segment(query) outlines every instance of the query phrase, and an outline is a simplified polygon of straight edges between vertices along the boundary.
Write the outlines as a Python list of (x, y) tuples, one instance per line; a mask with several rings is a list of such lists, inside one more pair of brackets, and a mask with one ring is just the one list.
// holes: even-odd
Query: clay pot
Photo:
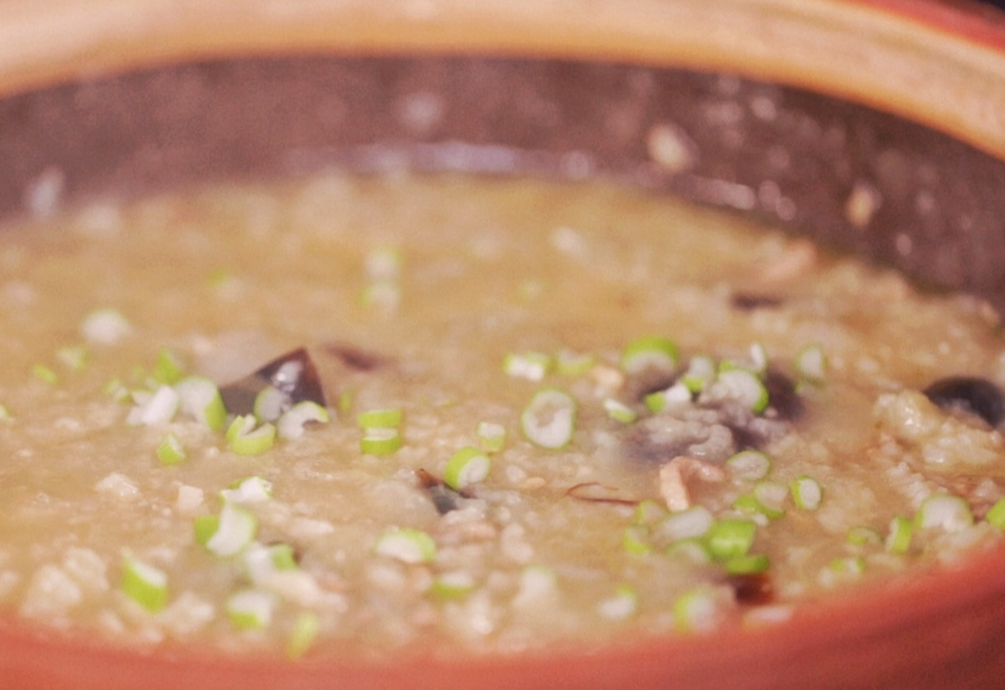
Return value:
[[(332, 164), (367, 171), (403, 161), (414, 168), (571, 177), (607, 175), (768, 219), (820, 240), (895, 265), (930, 287), (967, 289), (1005, 308), (1005, 18), (980, 6), (921, 0), (388, 0), (209, 0), (179, 4), (152, 0), (7, 0), (0, 11), (0, 212), (12, 216), (37, 202), (39, 185), (48, 185), (65, 201), (111, 191), (125, 195), (223, 177), (301, 173)], [(346, 658), (299, 661), (224, 657), (187, 648), (142, 655), (81, 637), (42, 632), (10, 619), (0, 624), (0, 687), (24, 689), (307, 689), (672, 688), (998, 688), (1005, 673), (1005, 548), (948, 569), (808, 607), (783, 624), (692, 637), (619, 640), (599, 652), (551, 647), (514, 656), (467, 658), (451, 654), (367, 662)]]

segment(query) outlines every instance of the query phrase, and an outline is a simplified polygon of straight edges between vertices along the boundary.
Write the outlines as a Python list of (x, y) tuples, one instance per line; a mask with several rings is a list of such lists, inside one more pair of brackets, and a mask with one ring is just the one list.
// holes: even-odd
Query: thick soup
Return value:
[(972, 298), (921, 296), (895, 274), (822, 255), (811, 244), (682, 203), (605, 185), (444, 178), (323, 176), (279, 186), (234, 186), (125, 204), (101, 203), (3, 232), (0, 253), (0, 601), (3, 614), (145, 647), (177, 643), (291, 656), (357, 653), (382, 656), (403, 648), (469, 653), (507, 653), (548, 643), (597, 643), (631, 634), (685, 634), (779, 620), (825, 596), (938, 567), (1000, 542), (1005, 523), (1005, 444), (1000, 433), (1005, 359), (996, 315)]

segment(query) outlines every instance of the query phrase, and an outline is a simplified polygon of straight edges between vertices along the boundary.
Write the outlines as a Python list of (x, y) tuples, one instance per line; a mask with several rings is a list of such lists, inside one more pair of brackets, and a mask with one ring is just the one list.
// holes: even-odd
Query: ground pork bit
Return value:
[(669, 510), (676, 511), (687, 509), (692, 506), (690, 486), (697, 481), (716, 483), (724, 481), (726, 477), (726, 473), (723, 467), (686, 455), (682, 455), (673, 458), (661, 467), (659, 475), (660, 487), (660, 492)]

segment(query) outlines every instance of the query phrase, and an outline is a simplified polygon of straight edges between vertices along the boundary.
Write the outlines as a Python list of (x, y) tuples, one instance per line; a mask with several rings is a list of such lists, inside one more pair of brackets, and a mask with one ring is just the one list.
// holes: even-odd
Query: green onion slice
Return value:
[(761, 480), (754, 487), (753, 494), (761, 508), (763, 514), (772, 519), (777, 519), (785, 516), (784, 504), (789, 494), (789, 487), (785, 484), (768, 480)]
[(229, 433), (234, 427), (233, 423), (228, 431), (228, 446), (231, 451), (239, 455), (249, 456), (262, 454), (274, 446), (277, 435), (276, 427), (270, 423), (264, 423), (255, 427), (255, 418), (251, 415), (247, 415), (243, 419), (239, 417), (234, 421), (242, 420), (234, 433)]
[(793, 498), (798, 507), (803, 510), (814, 511), (818, 509), (822, 501), (823, 495), (823, 490), (820, 484), (814, 478), (803, 475), (790, 482), (790, 488)]
[(673, 603), (674, 625), (679, 632), (686, 633), (708, 632), (716, 628), (722, 616), (720, 599), (712, 588), (707, 586), (700, 586), (682, 594)]
[(969, 505), (962, 497), (946, 494), (934, 494), (923, 501), (916, 514), (915, 525), (918, 529), (931, 529), (936, 528), (951, 532), (959, 531), (965, 529), (973, 524), (973, 516)]
[(597, 361), (597, 357), (592, 353), (579, 353), (568, 350), (561, 350), (558, 354), (555, 359), (556, 368), (559, 373), (565, 376), (579, 376), (584, 375), (593, 369)]
[(531, 381), (541, 381), (550, 370), (552, 365), (551, 359), (547, 354), (539, 352), (528, 352), (524, 353), (509, 353), (504, 359), (503, 367), (506, 375)]
[(1001, 498), (990, 508), (986, 516), (986, 520), (991, 524), (1000, 530), (1005, 531), (1005, 498)]
[(398, 528), (386, 531), (378, 539), (374, 548), (375, 553), (409, 564), (423, 564), (433, 562), (436, 558), (437, 552), (435, 542), (429, 534), (421, 530), (410, 528)]
[(121, 585), (121, 590), (125, 595), (151, 613), (155, 613), (165, 608), (168, 598), (168, 577), (164, 571), (128, 555), (124, 559), (124, 564)]
[(229, 503), (225, 503), (218, 516), (205, 516), (196, 520), (196, 539), (209, 551), (220, 557), (230, 557), (240, 553), (253, 542), (258, 528), (258, 520), (254, 514), (243, 508)]
[(821, 346), (817, 344), (811, 344), (805, 346), (799, 350), (795, 357), (794, 366), (797, 373), (805, 380), (815, 383), (821, 383), (826, 379), (827, 369), (827, 359)]
[(285, 652), (288, 658), (292, 660), (300, 659), (313, 645), (320, 631), (321, 623), (320, 618), (314, 612), (303, 612), (298, 616), (292, 633), (286, 644)]
[(295, 404), (280, 417), (277, 423), (278, 434), (281, 438), (289, 440), (300, 438), (305, 432), (306, 427), (311, 424), (327, 424), (331, 418), (329, 411), (324, 407), (313, 401), (306, 400)]
[(454, 453), (449, 460), (444, 471), (444, 482), (451, 488), (458, 491), (474, 483), (483, 481), (489, 474), (491, 462), (487, 454), (479, 448), (468, 446)]
[(256, 585), (268, 583), (272, 576), (277, 573), (298, 570), (295, 553), (290, 545), (283, 543), (268, 545), (253, 543), (245, 550), (241, 556), (244, 568), (250, 582)]
[(156, 455), (162, 464), (167, 465), (175, 465), (180, 463), (186, 459), (187, 455), (176, 435), (172, 433), (168, 433), (163, 438), (156, 450)]
[(702, 505), (695, 505), (683, 510), (672, 512), (656, 525), (654, 531), (656, 538), (668, 543), (705, 536), (716, 522), (712, 513)]
[(745, 450), (737, 453), (727, 459), (726, 464), (734, 480), (743, 481), (758, 481), (768, 476), (772, 466), (772, 460), (767, 454), (756, 450)]
[(134, 395), (136, 403), (127, 416), (127, 424), (134, 426), (150, 426), (167, 423), (174, 417), (179, 408), (180, 400), (179, 394), (170, 385), (161, 385), (151, 394), (142, 395), (138, 394)]
[(463, 598), (475, 589), (475, 580), (469, 573), (458, 571), (453, 571), (439, 574), (433, 581), (432, 588), (432, 593), (438, 598), (444, 600), (450, 600)]
[(184, 366), (179, 357), (167, 348), (163, 348), (159, 351), (152, 374), (153, 380), (160, 384), (172, 385), (180, 381), (184, 375)]
[(674, 369), (678, 361), (679, 353), (677, 346), (674, 342), (666, 338), (658, 336), (644, 336), (628, 344), (622, 353), (620, 364), (623, 371), (630, 374), (639, 373), (649, 368), (668, 370)]
[(568, 394), (560, 390), (547, 388), (536, 393), (521, 414), (521, 425), (524, 435), (534, 444), (547, 449), (559, 449), (570, 443), (575, 427), (577, 407), (574, 399)]
[(763, 554), (745, 554), (747, 555), (736, 556), (728, 559), (723, 563), (728, 574), (733, 575), (744, 575), (762, 573), (770, 569), (770, 560), (768, 556)]
[(231, 622), (238, 628), (242, 630), (254, 630), (266, 628), (270, 623), (278, 601), (276, 596), (270, 592), (253, 589), (243, 589), (230, 596), (226, 603), (226, 613)]
[(359, 414), (357, 418), (357, 426), (364, 429), (385, 428), (397, 428), (401, 426), (403, 419), (403, 412), (401, 408), (383, 408), (366, 411)]
[(609, 620), (624, 620), (633, 616), (639, 609), (638, 594), (633, 586), (623, 583), (616, 586), (613, 596), (603, 600), (597, 606), (598, 613), (603, 617)]
[(895, 554), (905, 554), (910, 548), (913, 536), (914, 527), (912, 521), (900, 515), (894, 517), (891, 521), (885, 543), (885, 550), (890, 553)]
[(658, 413), (670, 407), (684, 403), (689, 403), (692, 399), (692, 393), (690, 389), (680, 381), (672, 385), (667, 389), (648, 394), (644, 397), (644, 403), (651, 412)]
[(31, 370), (33, 376), (40, 381), (49, 385), (56, 385), (59, 381), (59, 375), (50, 367), (41, 363), (35, 363)]
[(689, 362), (688, 369), (681, 375), (680, 380), (691, 392), (696, 394), (701, 392), (716, 379), (716, 365), (714, 359), (708, 356), (699, 355), (691, 358)]
[(209, 378), (202, 376), (189, 376), (175, 384), (174, 388), (179, 397), (180, 411), (185, 415), (215, 431), (221, 431), (226, 424), (227, 412), (218, 386)]
[(644, 525), (630, 525), (623, 530), (622, 539), (622, 546), (626, 553), (637, 556), (643, 556), (652, 553), (653, 547), (649, 539), (649, 528)]
[(633, 424), (638, 418), (638, 413), (629, 406), (613, 398), (607, 398), (603, 400), (602, 404), (609, 417), (614, 420), (626, 424)]
[(712, 525), (705, 536), (705, 540), (709, 550), (713, 557), (719, 560), (726, 560), (746, 555), (749, 551), (753, 544), (757, 528), (756, 523), (750, 520), (730, 518), (719, 521)]
[(394, 453), (401, 447), (403, 442), (399, 430), (395, 428), (376, 427), (366, 429), (360, 443), (362, 452), (366, 454), (377, 456), (386, 456)]
[(228, 503), (240, 505), (263, 503), (272, 499), (272, 483), (258, 476), (250, 476), (235, 482), (231, 487), (220, 492), (221, 498)]
[(761, 413), (766, 409), (769, 403), (769, 396), (768, 391), (763, 382), (757, 374), (749, 370), (738, 368), (733, 368), (719, 372), (714, 385), (727, 397), (737, 401), (756, 413)]
[(91, 312), (85, 317), (80, 327), (81, 334), (88, 343), (102, 345), (116, 345), (132, 333), (132, 327), (126, 318), (117, 310), (110, 308), (102, 308)]
[(485, 421), (481, 421), (477, 426), (476, 433), (478, 437), (480, 446), (485, 452), (490, 453), (498, 452), (504, 447), (506, 438), (506, 429), (501, 424)]
[(850, 544), (857, 546), (862, 546), (879, 545), (883, 543), (883, 538), (879, 531), (871, 527), (861, 525), (850, 528), (846, 534), (846, 541)]
[(65, 367), (73, 371), (81, 371), (86, 368), (87, 362), (90, 354), (87, 348), (83, 346), (67, 346), (59, 349), (56, 354), (58, 358)]
[(256, 394), (253, 406), (253, 415), (261, 422), (276, 422), (291, 406), (292, 400), (290, 395), (271, 385), (267, 385)]

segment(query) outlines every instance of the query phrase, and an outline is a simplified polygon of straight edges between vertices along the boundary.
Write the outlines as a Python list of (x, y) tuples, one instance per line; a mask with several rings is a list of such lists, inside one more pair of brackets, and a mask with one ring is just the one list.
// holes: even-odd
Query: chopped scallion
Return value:
[(626, 553), (637, 556), (643, 556), (649, 554), (653, 551), (653, 547), (649, 540), (649, 529), (644, 525), (631, 525), (623, 530), (622, 539), (622, 546)]
[(103, 308), (90, 312), (84, 319), (80, 328), (81, 334), (88, 343), (104, 345), (116, 345), (132, 333), (132, 327), (126, 318), (117, 310), (110, 308)]
[(936, 528), (951, 532), (959, 531), (971, 526), (973, 522), (973, 516), (969, 504), (962, 497), (946, 494), (934, 494), (923, 501), (916, 514), (915, 525), (918, 529), (931, 529)]
[(727, 459), (726, 464), (734, 480), (743, 481), (756, 481), (765, 478), (771, 470), (772, 462), (768, 454), (755, 450), (745, 450), (737, 453)]
[(32, 368), (31, 372), (36, 379), (50, 385), (56, 385), (59, 381), (59, 375), (50, 367), (41, 363), (36, 363)]
[(723, 396), (734, 400), (743, 405), (755, 413), (761, 413), (766, 409), (769, 403), (769, 393), (763, 382), (755, 372), (739, 368), (731, 368), (719, 372), (714, 385)]
[(534, 444), (549, 449), (560, 449), (571, 441), (575, 427), (577, 407), (574, 399), (568, 394), (557, 389), (546, 388), (536, 393), (521, 414), (521, 427), (526, 437)]
[(668, 515), (653, 529), (657, 538), (665, 543), (671, 543), (681, 540), (702, 537), (708, 533), (715, 523), (715, 519), (712, 513), (702, 505), (695, 505), (683, 510), (672, 512)]
[(313, 424), (327, 424), (331, 418), (330, 414), (326, 408), (313, 401), (305, 400), (295, 404), (288, 410), (284, 412), (277, 422), (278, 435), (282, 438), (289, 440), (300, 438), (305, 432), (306, 426)]
[(527, 352), (525, 353), (509, 353), (504, 359), (504, 372), (509, 376), (537, 382), (542, 380), (552, 367), (552, 360), (547, 354), (539, 352)]
[(756, 523), (750, 520), (730, 518), (718, 521), (711, 526), (705, 537), (705, 541), (712, 556), (720, 560), (726, 560), (746, 555), (749, 551), (753, 544), (757, 528)]
[(253, 589), (243, 589), (230, 596), (226, 603), (226, 613), (231, 622), (238, 628), (242, 630), (254, 630), (266, 628), (270, 624), (277, 601), (277, 597), (270, 592)]
[(500, 451), (504, 447), (506, 438), (506, 429), (501, 424), (485, 421), (481, 421), (477, 426), (476, 433), (479, 439), (479, 444), (482, 450), (488, 453), (492, 453)]
[(618, 422), (625, 424), (633, 424), (638, 418), (638, 413), (633, 409), (627, 405), (613, 398), (605, 398), (602, 403), (605, 410), (610, 418)]
[(580, 376), (585, 374), (592, 370), (596, 363), (597, 359), (596, 355), (589, 353), (578, 353), (567, 350), (563, 350), (558, 353), (555, 359), (556, 368), (559, 373), (565, 376)]
[(462, 598), (468, 595), (475, 587), (475, 582), (473, 577), (469, 573), (457, 571), (439, 574), (433, 581), (432, 588), (432, 592), (438, 599), (449, 600)]
[(125, 595), (151, 613), (159, 612), (165, 607), (169, 596), (167, 574), (162, 570), (128, 555), (124, 559), (123, 573), (121, 583), (121, 590)]
[(391, 455), (401, 448), (403, 442), (399, 429), (384, 427), (366, 428), (360, 442), (361, 451), (366, 454), (377, 456)]
[(187, 455), (176, 435), (172, 433), (168, 433), (163, 438), (156, 450), (156, 455), (162, 464), (167, 465), (175, 465), (180, 463), (186, 459)]
[(1005, 498), (1001, 498), (991, 507), (986, 515), (986, 520), (991, 524), (1000, 530), (1005, 531)]
[(629, 343), (623, 351), (620, 362), (622, 370), (630, 374), (635, 374), (649, 368), (656, 368), (666, 370), (673, 370), (678, 362), (679, 353), (676, 344), (666, 338), (658, 336), (646, 336)]
[(197, 519), (195, 524), (196, 540), (208, 550), (218, 556), (225, 557), (237, 555), (253, 542), (258, 526), (257, 516), (247, 510), (236, 505), (225, 503), (218, 516), (204, 516)]
[(910, 548), (914, 530), (912, 521), (899, 515), (894, 517), (891, 521), (885, 543), (885, 550), (890, 553), (895, 554), (905, 554)]
[(690, 402), (692, 398), (692, 394), (689, 388), (679, 381), (664, 390), (651, 393), (646, 395), (644, 399), (644, 403), (649, 410), (654, 413), (658, 413), (672, 406)]
[(727, 559), (724, 564), (727, 573), (731, 575), (746, 575), (766, 572), (770, 567), (770, 560), (768, 556), (763, 554), (746, 554)]
[[(254, 416), (248, 415), (243, 418), (238, 417), (228, 430), (227, 437), (229, 449), (236, 454), (248, 456), (258, 455), (268, 451), (274, 446), (277, 435), (276, 427), (270, 423), (264, 423), (256, 427)], [(235, 423), (239, 425), (235, 429)]]
[(879, 545), (883, 543), (883, 538), (879, 531), (867, 526), (854, 526), (847, 531), (846, 536), (846, 541), (850, 544), (857, 546)]
[(679, 632), (686, 633), (694, 633), (711, 631), (717, 627), (722, 614), (719, 599), (711, 588), (707, 586), (700, 586), (682, 594), (673, 603), (674, 625)]
[(241, 505), (268, 502), (272, 497), (272, 483), (258, 476), (250, 476), (235, 482), (231, 487), (220, 492), (221, 497), (225, 502)]
[(624, 620), (634, 615), (638, 609), (638, 594), (632, 586), (627, 584), (620, 584), (615, 589), (613, 596), (603, 600), (597, 606), (598, 613), (603, 617), (609, 620)]
[(164, 348), (159, 351), (152, 374), (153, 380), (160, 384), (166, 384), (171, 385), (180, 381), (184, 375), (184, 366), (178, 356), (168, 349)]
[(479, 448), (468, 446), (454, 453), (448, 461), (444, 471), (444, 481), (451, 489), (460, 490), (474, 483), (480, 482), (486, 478), (490, 470), (491, 462), (487, 454)]
[(817, 344), (812, 344), (804, 346), (796, 355), (794, 365), (796, 371), (800, 377), (812, 383), (821, 383), (826, 379), (827, 367), (827, 359), (821, 346)]
[(173, 387), (179, 396), (180, 407), (182, 414), (188, 416), (215, 431), (222, 430), (226, 424), (227, 412), (218, 386), (209, 378), (202, 376), (189, 376), (176, 383)]
[(275, 422), (290, 408), (292, 403), (290, 395), (269, 384), (263, 388), (256, 394), (253, 406), (253, 414), (260, 422)]
[(716, 366), (715, 362), (711, 357), (705, 356), (695, 356), (690, 359), (688, 369), (681, 375), (680, 380), (691, 392), (696, 394), (704, 391), (709, 384), (716, 379)]
[(380, 536), (374, 548), (376, 553), (409, 564), (421, 564), (433, 562), (436, 558), (437, 552), (436, 545), (432, 537), (424, 531), (411, 528), (390, 529)]
[(298, 616), (292, 633), (287, 642), (285, 651), (288, 658), (295, 660), (301, 658), (313, 645), (320, 631), (321, 622), (317, 614), (310, 612), (303, 612)]
[(794, 501), (799, 508), (804, 510), (813, 511), (817, 510), (822, 502), (823, 494), (823, 490), (820, 484), (816, 480), (808, 476), (804, 475), (797, 478), (790, 483), (790, 488)]
[(401, 426), (403, 419), (403, 412), (401, 408), (384, 408), (371, 410), (360, 413), (357, 418), (357, 426), (364, 429), (383, 428), (397, 428)]
[(177, 392), (170, 385), (161, 385), (151, 394), (141, 397), (137, 396), (137, 403), (130, 411), (127, 417), (127, 423), (134, 426), (141, 425), (151, 426), (166, 423), (172, 420), (179, 408), (180, 398)]

